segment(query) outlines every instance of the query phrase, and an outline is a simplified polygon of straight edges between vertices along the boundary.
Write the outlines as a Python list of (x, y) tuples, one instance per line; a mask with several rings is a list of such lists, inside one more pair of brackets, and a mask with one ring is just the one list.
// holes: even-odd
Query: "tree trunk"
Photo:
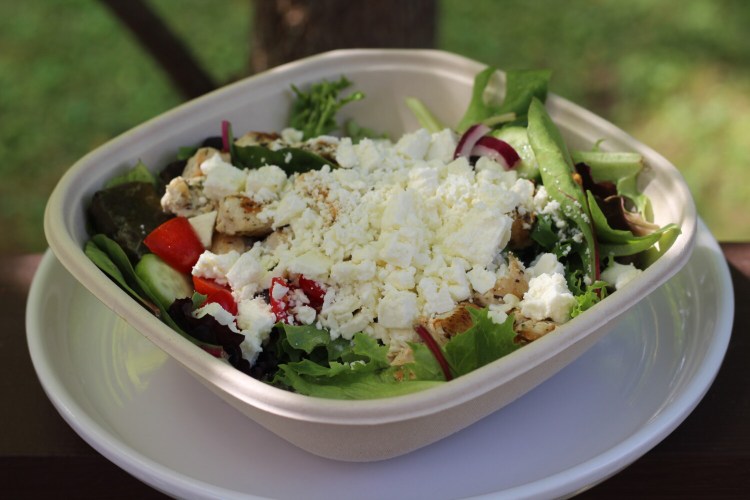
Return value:
[(317, 53), (340, 48), (433, 48), (435, 41), (436, 0), (379, 0), (367, 1), (345, 0), (254, 0), (254, 24), (252, 40), (251, 66), (252, 72), (259, 72), (277, 65)]

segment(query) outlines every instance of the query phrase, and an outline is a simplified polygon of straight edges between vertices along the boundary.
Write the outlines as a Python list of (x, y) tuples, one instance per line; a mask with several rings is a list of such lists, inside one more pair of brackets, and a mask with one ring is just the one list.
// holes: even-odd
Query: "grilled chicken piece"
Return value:
[(497, 304), (502, 302), (502, 298), (509, 293), (521, 298), (528, 290), (528, 280), (521, 263), (514, 255), (510, 254), (508, 261), (508, 271), (506, 275), (497, 280), (494, 287), (483, 294), (476, 294), (474, 297), (474, 302), (483, 307), (492, 304)]
[(473, 320), (467, 308), (478, 308), (475, 304), (466, 302), (460, 304), (451, 311), (437, 316), (433, 318), (421, 318), (419, 323), (426, 328), (439, 344), (444, 344), (452, 337), (469, 329), (473, 324)]
[(290, 238), (289, 233), (282, 230), (276, 230), (265, 238), (264, 244), (267, 249), (272, 251), (279, 247), (282, 244), (288, 242)]
[(540, 338), (552, 331), (556, 328), (556, 324), (552, 321), (544, 320), (539, 321), (525, 318), (517, 314), (514, 324), (514, 330), (522, 341), (527, 342), (531, 342)]
[(511, 236), (507, 247), (512, 250), (518, 250), (526, 248), (533, 244), (531, 234), (536, 217), (532, 212), (526, 212), (522, 215), (516, 211), (511, 228)]
[(223, 198), (219, 204), (216, 228), (217, 232), (232, 235), (248, 236), (261, 238), (266, 236), (272, 232), (272, 221), (264, 221), (259, 219), (258, 215), (262, 210), (263, 206), (249, 198), (241, 195), (233, 195)]
[(274, 142), (280, 139), (280, 135), (276, 133), (258, 132), (251, 132), (246, 133), (235, 141), (235, 145), (242, 147), (247, 146), (258, 146), (269, 147)]
[(212, 211), (216, 209), (216, 203), (206, 198), (203, 193), (204, 177), (195, 177), (188, 179), (181, 177), (176, 177), (170, 181), (161, 200), (162, 209), (166, 212), (185, 217), (191, 217)]
[(247, 250), (246, 242), (244, 237), (240, 236), (223, 234), (215, 231), (210, 251), (215, 254), (223, 254), (228, 253), (233, 250), (237, 251), (238, 253), (242, 253)]
[(509, 293), (521, 298), (529, 289), (528, 281), (522, 264), (512, 253), (509, 258), (507, 275), (497, 280), (493, 291), (496, 296), (504, 296)]

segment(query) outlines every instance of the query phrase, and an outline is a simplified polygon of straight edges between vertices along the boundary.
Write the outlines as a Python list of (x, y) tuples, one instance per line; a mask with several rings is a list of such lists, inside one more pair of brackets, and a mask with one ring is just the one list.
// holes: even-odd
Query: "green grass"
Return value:
[[(719, 240), (750, 240), (750, 217), (745, 215), (750, 186), (745, 170), (750, 164), (750, 149), (745, 145), (750, 133), (750, 38), (745, 35), (750, 18), (750, 4), (742, 1), (686, 0), (642, 0), (470, 1), (442, 0), (438, 46), (502, 68), (543, 67), (554, 70), (552, 90), (604, 116), (667, 157), (680, 168), (694, 193), (701, 215)], [(179, 97), (159, 68), (101, 4), (90, 0), (30, 0), (0, 3), (0, 172), (5, 180), (0, 185), (0, 253), (39, 251), (45, 247), (41, 220), (46, 199), (62, 173), (81, 156), (111, 138), (181, 102)], [(151, 4), (166, 17), (217, 81), (227, 81), (244, 74), (249, 53), (250, 0), (152, 0)]]

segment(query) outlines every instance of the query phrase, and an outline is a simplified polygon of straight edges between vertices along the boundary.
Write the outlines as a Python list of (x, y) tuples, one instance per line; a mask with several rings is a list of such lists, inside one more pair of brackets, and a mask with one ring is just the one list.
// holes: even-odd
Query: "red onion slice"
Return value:
[(231, 148), (231, 140), (232, 142), (231, 133), (231, 126), (228, 120), (224, 120), (221, 122), (222, 142), (223, 152), (230, 152)]
[(509, 170), (516, 166), (520, 160), (520, 156), (512, 146), (503, 140), (490, 136), (482, 136), (476, 143), (470, 152), (470, 156), (487, 156), (501, 165), (507, 170)]
[(483, 138), (491, 129), (487, 126), (481, 123), (472, 126), (468, 129), (466, 131), (460, 138), (454, 153), (454, 159), (461, 157), (470, 158), (473, 149), (479, 140)]

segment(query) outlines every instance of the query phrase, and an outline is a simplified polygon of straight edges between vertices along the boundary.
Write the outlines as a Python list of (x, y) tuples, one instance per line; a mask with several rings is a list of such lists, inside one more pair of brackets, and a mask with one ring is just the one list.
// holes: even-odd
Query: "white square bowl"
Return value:
[(335, 51), (291, 63), (241, 81), (187, 103), (120, 136), (85, 156), (68, 170), (53, 191), (46, 209), (44, 227), (51, 249), (72, 275), (112, 310), (186, 368), (216, 394), (249, 417), (286, 440), (319, 456), (348, 461), (371, 461), (397, 456), (437, 441), (498, 410), (556, 373), (586, 350), (611, 328), (616, 318), (672, 276), (687, 262), (694, 244), (697, 218), (691, 195), (681, 175), (666, 159), (603, 119), (557, 96), (549, 95), (547, 107), (571, 148), (588, 149), (604, 138), (603, 148), (615, 151), (635, 151), (643, 155), (649, 168), (640, 177), (641, 188), (651, 199), (657, 224), (677, 223), (682, 232), (666, 253), (624, 288), (546, 336), (497, 361), (440, 386), (410, 395), (366, 401), (341, 401), (309, 397), (281, 390), (257, 381), (203, 351), (152, 316), (108, 278), (84, 255), (83, 248), (89, 236), (86, 230), (86, 208), (92, 196), (109, 178), (139, 161), (158, 169), (172, 159), (179, 147), (200, 142), (207, 136), (218, 135), (221, 120), (231, 120), (235, 131), (260, 130), (275, 131), (285, 127), (292, 98), (289, 84), (302, 85), (346, 75), (367, 97), (344, 108), (341, 118), (356, 117), (361, 125), (389, 132), (394, 138), (419, 126), (404, 103), (404, 97), (417, 96), (446, 124), (457, 124), (469, 101), (474, 76), (486, 66), (455, 54), (429, 50), (367, 50)]

